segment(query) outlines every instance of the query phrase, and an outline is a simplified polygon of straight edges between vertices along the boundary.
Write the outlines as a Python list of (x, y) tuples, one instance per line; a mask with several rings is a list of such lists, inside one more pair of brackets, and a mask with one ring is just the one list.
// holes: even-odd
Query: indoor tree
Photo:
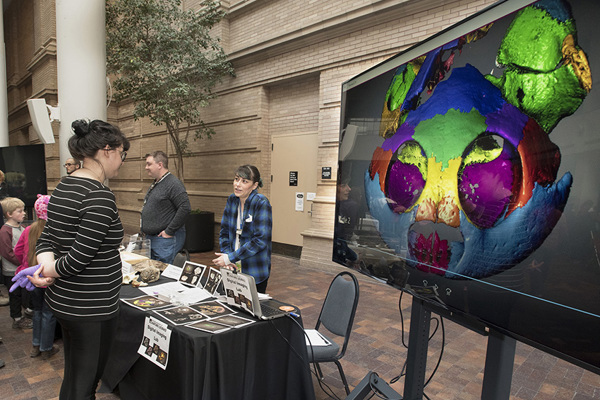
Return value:
[(203, 1), (197, 11), (182, 9), (181, 0), (108, 0), (106, 4), (107, 60), (107, 71), (114, 75), (113, 87), (115, 100), (131, 99), (134, 103), (133, 118), (148, 117), (153, 124), (165, 127), (173, 145), (177, 159), (175, 164), (178, 177), (183, 181), (183, 157), (188, 151), (189, 140), (210, 136), (215, 132), (203, 122), (201, 112), (215, 96), (211, 89), (226, 75), (233, 75), (233, 69), (217, 38), (211, 36), (211, 30), (225, 15), (218, 2), (207, 0)]

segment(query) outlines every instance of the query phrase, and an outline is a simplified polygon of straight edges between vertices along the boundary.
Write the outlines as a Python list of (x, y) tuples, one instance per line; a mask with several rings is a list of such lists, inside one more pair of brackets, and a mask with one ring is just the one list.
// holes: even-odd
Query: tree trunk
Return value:
[(184, 173), (183, 160), (183, 156), (180, 144), (178, 139), (176, 135), (171, 128), (167, 125), (167, 129), (176, 154), (175, 167), (175, 174), (183, 184), (184, 182)]

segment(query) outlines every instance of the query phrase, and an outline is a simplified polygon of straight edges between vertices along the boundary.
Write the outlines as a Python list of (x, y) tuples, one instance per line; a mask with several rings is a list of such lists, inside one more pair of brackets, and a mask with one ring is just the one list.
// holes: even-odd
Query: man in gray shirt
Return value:
[(191, 210), (189, 199), (185, 187), (179, 179), (168, 171), (168, 156), (160, 150), (147, 155), (145, 169), (154, 180), (145, 197), (141, 215), (141, 230), (151, 242), (151, 258), (167, 263), (172, 263), (176, 254), (183, 248), (185, 241), (185, 222)]

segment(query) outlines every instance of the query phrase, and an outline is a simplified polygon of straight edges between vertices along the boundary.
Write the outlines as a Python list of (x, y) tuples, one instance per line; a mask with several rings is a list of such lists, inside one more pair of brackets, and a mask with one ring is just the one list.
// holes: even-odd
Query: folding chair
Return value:
[(173, 265), (174, 265), (178, 267), (182, 267), (186, 263), (185, 262), (190, 260), (190, 256), (188, 251), (186, 249), (182, 249), (181, 251), (177, 253), (173, 261)]
[[(334, 362), (338, 368), (347, 396), (350, 392), (346, 378), (339, 360), (344, 356), (348, 343), (359, 298), (359, 285), (357, 279), (352, 273), (344, 271), (340, 273), (335, 277), (330, 285), (317, 322), (315, 328), (319, 333), (327, 338), (331, 344), (326, 346), (313, 346), (307, 345), (307, 349), (309, 361), (315, 364), (320, 379), (324, 378), (319, 363), (328, 362)], [(342, 346), (341, 347), (331, 339), (332, 336), (319, 331), (319, 327), (324, 327), (329, 332), (337, 337), (344, 337)]]

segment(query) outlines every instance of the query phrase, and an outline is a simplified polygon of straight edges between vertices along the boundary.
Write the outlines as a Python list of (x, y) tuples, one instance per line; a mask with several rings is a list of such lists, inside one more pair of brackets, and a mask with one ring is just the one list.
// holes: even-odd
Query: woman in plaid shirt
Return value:
[(252, 165), (243, 165), (236, 170), (233, 185), (234, 193), (229, 196), (222, 218), (219, 238), (221, 252), (215, 254), (219, 257), (212, 261), (219, 267), (239, 270), (254, 277), (259, 292), (265, 293), (271, 267), (271, 250), (272, 214), (270, 202), (265, 196), (257, 192), (257, 188), (263, 186), (258, 169)]

